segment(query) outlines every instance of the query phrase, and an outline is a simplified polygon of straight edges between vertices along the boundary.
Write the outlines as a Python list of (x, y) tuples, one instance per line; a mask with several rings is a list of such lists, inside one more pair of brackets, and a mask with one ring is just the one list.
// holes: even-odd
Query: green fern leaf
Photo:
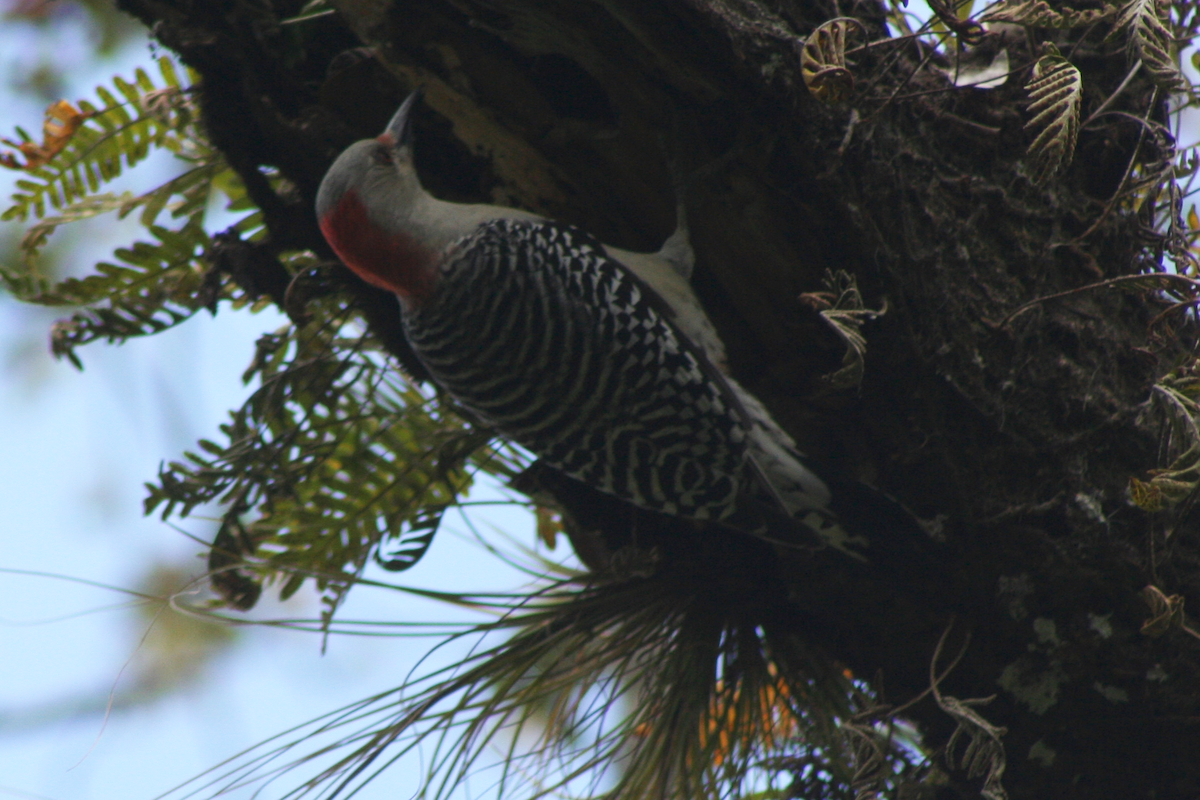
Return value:
[[(46, 216), (47, 208), (63, 209), (100, 189), (102, 185), (120, 176), (125, 168), (134, 166), (146, 158), (154, 148), (164, 147), (179, 154), (184, 140), (193, 144), (194, 160), (212, 156), (212, 150), (193, 128), (194, 115), (189, 94), (179, 87), (177, 74), (167, 59), (160, 59), (160, 66), (166, 88), (156, 88), (144, 70), (138, 73), (133, 84), (117, 76), (113, 82), (120, 97), (105, 87), (97, 87), (96, 94), (103, 105), (98, 107), (87, 101), (80, 101), (79, 108), (87, 118), (74, 132), (50, 163), (28, 171), (30, 178), (18, 182), (18, 191), (12, 195), (13, 204), (0, 216), (0, 220), (26, 221), (31, 215), (38, 220)], [(22, 141), (29, 141), (28, 135), (17, 129)]]
[(58, 226), (90, 218), (113, 211), (120, 210), (135, 199), (132, 193), (126, 192), (119, 196), (109, 193), (87, 196), (63, 209), (60, 215), (45, 217), (27, 230), (21, 242), (20, 248), (28, 253), (35, 252), (45, 245), (48, 238)]
[[(181, 84), (173, 62), (169, 57), (163, 56), (158, 59), (157, 63), (163, 80), (167, 87), (177, 89), (181, 88)], [(146, 76), (147, 83), (151, 83), (150, 78)]]
[[(244, 191), (222, 159), (194, 127), (191, 103), (169, 58), (158, 61), (166, 88), (157, 88), (145, 70), (137, 70), (133, 83), (117, 77), (112, 81), (121, 98), (102, 86), (97, 89), (103, 108), (80, 102), (81, 113), (65, 103), (52, 107), (54, 119), (64, 121), (57, 129), (47, 128), (47, 142), (36, 155), (43, 160), (18, 182), (13, 205), (2, 218), (24, 221), (32, 214), (38, 221), (29, 228), (21, 244), (27, 258), (21, 269), (5, 268), (0, 278), (18, 297), (29, 302), (55, 306), (75, 305), (85, 307), (53, 327), (52, 351), (78, 365), (77, 346), (99, 339), (114, 341), (155, 333), (180, 323), (219, 298), (261, 309), (263, 301), (240, 294), (229, 281), (207, 279), (207, 268), (197, 261), (210, 244), (201, 222), (217, 179), (234, 204), (247, 205)], [(35, 270), (38, 251), (59, 226), (113, 211), (122, 218), (140, 208), (140, 221), (156, 239), (116, 251), (116, 263), (101, 263), (92, 276), (51, 285)], [(168, 149), (189, 165), (183, 173), (142, 195), (102, 193), (98, 190), (128, 167), (136, 165), (156, 149)], [(176, 231), (157, 226), (164, 211), (185, 223)], [(251, 216), (242, 227), (247, 231), (261, 226), (261, 217)], [(59, 212), (47, 216), (47, 206)]]
[(258, 518), (243, 527), (256, 546), (247, 563), (251, 571), (292, 591), (305, 576), (313, 576), (325, 596), (329, 613), (372, 558), (392, 569), (412, 566), (431, 544), (441, 512), (469, 487), (468, 459), (490, 439), (490, 433), (471, 428), (453, 416), (438, 412), (430, 399), (403, 382), (367, 339), (340, 337), (347, 312), (326, 299), (329, 308), (302, 329), (289, 327), (260, 339), (254, 362), (244, 377), (262, 384), (222, 429), (224, 443), (201, 442), (202, 456), (193, 453), (163, 469), (145, 501), (146, 511), (183, 516), (202, 504), (239, 498), (238, 515), (254, 510)]

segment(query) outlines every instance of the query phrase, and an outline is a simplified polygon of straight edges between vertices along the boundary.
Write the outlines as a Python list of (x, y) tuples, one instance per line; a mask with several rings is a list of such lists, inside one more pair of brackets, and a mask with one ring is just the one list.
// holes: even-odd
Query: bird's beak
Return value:
[(385, 129), (384, 133), (379, 137), (380, 141), (386, 141), (393, 147), (398, 148), (411, 146), (413, 137), (412, 124), (412, 111), (420, 100), (422, 95), (422, 91), (419, 87), (411, 93), (403, 102)]

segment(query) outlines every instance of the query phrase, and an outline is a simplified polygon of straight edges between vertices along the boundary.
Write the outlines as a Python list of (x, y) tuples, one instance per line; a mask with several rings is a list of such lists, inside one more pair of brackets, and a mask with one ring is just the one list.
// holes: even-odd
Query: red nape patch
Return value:
[(370, 221), (366, 207), (355, 190), (347, 190), (334, 210), (318, 221), (326, 239), (342, 261), (366, 282), (409, 299), (422, 300), (432, 291), (436, 270), (434, 264), (435, 254), (418, 243), (413, 237), (383, 230)]

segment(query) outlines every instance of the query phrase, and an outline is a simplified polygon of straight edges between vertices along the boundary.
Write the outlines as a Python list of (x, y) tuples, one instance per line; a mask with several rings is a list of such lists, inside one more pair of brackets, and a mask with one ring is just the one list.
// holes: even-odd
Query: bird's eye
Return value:
[(372, 151), (372, 156), (374, 163), (382, 165), (389, 165), (393, 163), (393, 156), (390, 148), (381, 145)]

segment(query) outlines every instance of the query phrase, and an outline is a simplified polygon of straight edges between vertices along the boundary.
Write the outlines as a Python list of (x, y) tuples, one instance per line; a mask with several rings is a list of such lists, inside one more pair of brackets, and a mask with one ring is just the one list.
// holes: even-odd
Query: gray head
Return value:
[(324, 177), (317, 196), (316, 209), (320, 227), (330, 245), (346, 265), (367, 282), (402, 296), (415, 296), (428, 290), (434, 255), (425, 226), (415, 211), (425, 196), (412, 162), (412, 112), (420, 98), (419, 89), (408, 96), (380, 136), (355, 142), (337, 158)]
[(372, 139), (359, 140), (343, 151), (326, 173), (318, 192), (316, 207), (317, 215), (324, 231), (327, 219), (331, 222), (347, 192), (354, 191), (368, 208), (384, 202), (404, 202), (404, 188), (421, 190), (412, 161), (413, 111), (423, 95), (418, 88), (406, 98), (380, 135)]

